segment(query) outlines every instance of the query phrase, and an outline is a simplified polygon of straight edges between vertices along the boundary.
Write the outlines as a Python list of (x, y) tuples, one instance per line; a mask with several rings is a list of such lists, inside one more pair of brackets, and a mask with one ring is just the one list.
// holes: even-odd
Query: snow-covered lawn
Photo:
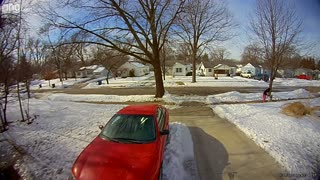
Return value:
[[(197, 83), (192, 83), (192, 76), (176, 76), (174, 77), (170, 76), (166, 76), (166, 78), (163, 82), (165, 87), (189, 86), (192, 87), (268, 87), (268, 83), (266, 82), (252, 79), (244, 78), (238, 76), (232, 77), (219, 77), (217, 80), (213, 77), (205, 77), (197, 76)], [(89, 83), (85, 88), (113, 87), (139, 87), (143, 86), (150, 87), (155, 87), (154, 73), (152, 72), (146, 76), (140, 77), (114, 78), (109, 79), (109, 83), (108, 85), (104, 77), (95, 79), (88, 82)], [(320, 80), (305, 80), (293, 78), (276, 78), (274, 82), (274, 87), (281, 86), (320, 86)], [(102, 84), (98, 86), (97, 81), (102, 79)], [(183, 83), (183, 85), (180, 84)]]
[(89, 78), (76, 78), (78, 79), (72, 78), (67, 79), (69, 80), (64, 80), (63, 83), (59, 81), (61, 80), (59, 79), (54, 79), (50, 80), (50, 87), (49, 85), (49, 81), (47, 80), (35, 80), (31, 81), (30, 86), (31, 89), (34, 90), (36, 89), (40, 89), (39, 86), (41, 83), (41, 89), (52, 89), (52, 84), (55, 84), (55, 88), (61, 89), (62, 88), (66, 88), (75, 84), (76, 84), (89, 80)]
[[(86, 89), (94, 88), (107, 87), (132, 87), (149, 86), (153, 86), (155, 83), (154, 77), (154, 73), (152, 72), (150, 72), (150, 74), (140, 77), (129, 77), (123, 78), (119, 77), (115, 78), (108, 78), (109, 84), (107, 84), (106, 77), (102, 77), (88, 81), (88, 85), (83, 88)], [(102, 80), (102, 84), (100, 85), (96, 84), (98, 80)]]
[[(225, 118), (236, 125), (240, 129), (249, 137), (253, 139), (256, 143), (268, 152), (282, 165), (287, 169), (289, 173), (300, 174), (307, 174), (309, 179), (314, 179), (309, 176), (313, 173), (319, 173), (320, 167), (320, 125), (319, 110), (316, 116), (308, 115), (301, 118), (290, 117), (281, 113), (281, 109), (286, 102), (274, 102), (272, 103), (246, 104), (220, 105), (214, 106), (213, 109), (220, 117)], [(320, 106), (320, 98), (317, 98), (309, 100), (304, 100), (304, 102), (312, 106)]]
[[(76, 101), (118, 102), (157, 101), (161, 99), (154, 99), (152, 95), (136, 96), (91, 95), (49, 94), (40, 100), (31, 99), (31, 115), (39, 115), (32, 125), (16, 122), (10, 123), (10, 130), (0, 135), (12, 140), (28, 153), (23, 158), (17, 162), (16, 167), (22, 175), (28, 179), (67, 179), (73, 162), (82, 149), (99, 133), (98, 125), (105, 124), (114, 113), (125, 105), (103, 105), (71, 102)], [(231, 92), (218, 95), (202, 96), (177, 96), (166, 93), (162, 101), (169, 103), (179, 104), (187, 101), (195, 101), (209, 104), (217, 114), (233, 123), (269, 153), (292, 174), (317, 172), (320, 168), (320, 125), (319, 110), (314, 117), (310, 115), (300, 118), (289, 117), (281, 113), (282, 105), (293, 101), (274, 102), (270, 103), (240, 104), (244, 102), (261, 100), (261, 93), (245, 93)], [(184, 179), (193, 175), (194, 168), (193, 146), (190, 133), (186, 126), (175, 123), (170, 126), (171, 136), (170, 143), (166, 150), (164, 160), (164, 178), (169, 179)], [(312, 106), (320, 106), (320, 98), (316, 98), (319, 94), (312, 94), (302, 88), (291, 92), (273, 93), (274, 98), (280, 100), (303, 98), (313, 98), (300, 100)], [(11, 121), (19, 119), (17, 103), (10, 103), (8, 116)], [(236, 102), (239, 104), (212, 106), (216, 102)], [(1, 141), (0, 146), (6, 145), (5, 141)]]
[[(98, 135), (100, 131), (97, 125), (104, 125), (111, 117), (115, 113), (125, 105), (102, 105), (83, 103), (66, 102), (54, 101), (31, 99), (30, 104), (31, 115), (37, 115), (37, 119), (30, 125), (15, 121), (20, 118), (17, 103), (11, 104), (8, 108), (8, 113), (9, 121), (13, 121), (10, 125), (10, 129), (4, 133), (0, 134), (1, 139), (6, 138), (18, 145), (25, 153), (22, 159), (18, 160), (15, 166), (21, 176), (25, 179), (67, 179), (69, 175), (72, 164), (78, 155), (91, 140)], [(192, 140), (189, 130), (185, 125), (171, 122), (170, 127), (171, 134), (170, 141), (165, 152), (165, 158), (163, 163), (164, 171), (164, 176), (166, 179), (181, 180), (194, 174), (195, 167), (190, 166), (184, 167), (186, 161), (191, 162), (195, 165)], [(8, 146), (4, 141), (0, 141), (0, 147)], [(13, 149), (9, 146), (8, 149)]]

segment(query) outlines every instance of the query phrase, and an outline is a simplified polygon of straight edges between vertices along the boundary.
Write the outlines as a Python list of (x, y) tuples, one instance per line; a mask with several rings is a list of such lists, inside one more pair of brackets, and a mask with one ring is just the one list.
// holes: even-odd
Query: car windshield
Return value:
[(153, 116), (143, 115), (130, 115), (118, 114), (112, 117), (112, 118), (103, 129), (100, 135), (102, 137), (112, 141), (120, 142), (125, 143), (146, 143), (154, 141), (156, 137), (155, 130), (155, 125), (154, 118)]

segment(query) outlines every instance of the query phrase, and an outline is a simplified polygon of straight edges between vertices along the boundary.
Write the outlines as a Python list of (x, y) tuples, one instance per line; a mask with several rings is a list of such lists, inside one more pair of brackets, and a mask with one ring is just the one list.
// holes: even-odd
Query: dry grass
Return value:
[(176, 83), (176, 84), (181, 85), (185, 85), (185, 83), (180, 81), (179, 81), (177, 82)]
[(300, 102), (293, 102), (295, 103), (286, 104), (282, 109), (282, 113), (289, 116), (297, 117), (301, 117), (305, 115), (309, 115), (313, 114), (313, 112), (320, 110), (320, 106), (312, 107), (309, 106)]

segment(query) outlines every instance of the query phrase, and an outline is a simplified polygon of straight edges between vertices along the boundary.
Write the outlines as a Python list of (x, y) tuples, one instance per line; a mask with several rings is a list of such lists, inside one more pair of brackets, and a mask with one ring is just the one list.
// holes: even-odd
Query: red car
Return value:
[(299, 79), (311, 80), (312, 79), (311, 76), (308, 76), (304, 74), (302, 74), (296, 77)]
[(167, 109), (160, 105), (130, 105), (122, 109), (115, 114), (105, 126), (99, 126), (102, 131), (81, 153), (76, 160), (72, 168), (72, 176), (68, 179), (87, 180), (97, 180), (101, 179), (116, 180), (142, 180), (146, 179), (151, 180), (162, 179), (162, 166), (163, 156), (168, 134), (169, 134), (169, 114)]

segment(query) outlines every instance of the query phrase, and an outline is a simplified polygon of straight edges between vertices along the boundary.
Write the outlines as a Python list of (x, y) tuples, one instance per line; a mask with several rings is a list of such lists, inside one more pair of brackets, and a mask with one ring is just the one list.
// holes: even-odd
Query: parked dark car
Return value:
[(266, 82), (270, 81), (269, 80), (269, 75), (265, 74), (258, 74), (254, 76), (254, 79), (258, 80), (262, 80)]

